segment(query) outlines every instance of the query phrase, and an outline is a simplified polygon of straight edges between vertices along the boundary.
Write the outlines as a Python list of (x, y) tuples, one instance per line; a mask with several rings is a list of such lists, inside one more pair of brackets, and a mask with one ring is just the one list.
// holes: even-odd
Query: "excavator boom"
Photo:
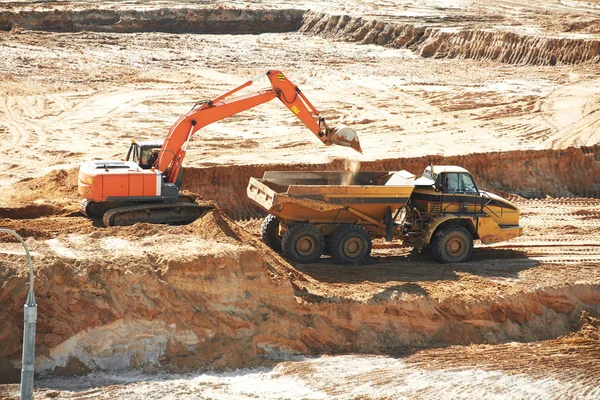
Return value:
[(345, 127), (341, 135), (337, 135), (336, 130), (331, 128), (326, 124), (325, 120), (296, 85), (289, 81), (281, 71), (269, 70), (266, 74), (271, 84), (271, 88), (261, 90), (242, 96), (230, 97), (235, 93), (251, 85), (256, 79), (251, 80), (228, 92), (212, 100), (207, 101), (180, 117), (170, 129), (154, 166), (160, 171), (166, 174), (166, 182), (175, 182), (182, 165), (189, 141), (194, 133), (205, 126), (277, 98), (321, 140), (326, 145), (338, 145), (350, 147), (362, 153), (356, 133)]
[[(325, 144), (347, 146), (362, 153), (356, 132), (346, 127), (339, 129), (330, 128), (318, 111), (308, 100), (296, 85), (292, 83), (279, 71), (270, 70), (266, 74), (272, 86), (249, 94), (233, 96), (237, 92), (253, 84), (256, 78), (216, 98), (195, 105), (191, 111), (181, 116), (170, 129), (162, 145), (154, 143), (132, 143), (126, 161), (96, 160), (81, 164), (79, 175), (79, 193), (83, 197), (82, 210), (88, 216), (102, 218), (105, 225), (128, 225), (138, 222), (165, 223), (184, 223), (193, 221), (206, 209), (190, 199), (180, 195), (180, 173), (188, 144), (194, 133), (205, 126), (261, 104), (277, 98)], [(133, 160), (129, 161), (129, 155), (133, 155)]]

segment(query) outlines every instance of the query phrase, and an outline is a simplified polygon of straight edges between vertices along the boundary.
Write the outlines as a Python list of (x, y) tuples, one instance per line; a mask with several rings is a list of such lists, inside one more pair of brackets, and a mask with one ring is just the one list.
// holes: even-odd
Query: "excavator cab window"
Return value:
[(139, 163), (140, 167), (144, 169), (148, 169), (152, 168), (153, 164), (157, 160), (160, 148), (150, 147), (141, 146)]
[(153, 142), (149, 143), (140, 143), (132, 142), (126, 157), (126, 161), (130, 160), (137, 163), (142, 169), (148, 169), (152, 168), (153, 164), (157, 159), (161, 149), (162, 144)]

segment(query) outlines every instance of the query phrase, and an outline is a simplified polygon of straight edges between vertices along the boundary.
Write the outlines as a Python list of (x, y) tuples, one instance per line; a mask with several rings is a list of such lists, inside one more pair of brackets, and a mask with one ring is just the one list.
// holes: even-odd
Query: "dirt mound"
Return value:
[(186, 227), (192, 233), (224, 242), (240, 243), (241, 241), (239, 236), (234, 232), (233, 225), (234, 225), (231, 221), (227, 221), (217, 210), (210, 210), (203, 217), (198, 219)]
[(47, 174), (36, 178), (27, 178), (15, 183), (14, 187), (17, 194), (15, 200), (24, 202), (28, 201), (51, 200), (75, 200), (79, 197), (77, 189), (78, 183), (78, 169), (75, 168), (67, 170), (63, 169), (54, 170)]
[[(74, 217), (80, 215), (79, 208), (80, 200), (77, 189), (78, 169), (65, 170), (60, 168), (40, 177), (24, 179), (14, 184), (14, 194), (6, 201), (5, 206), (0, 208), (0, 219), (4, 219), (3, 226), (39, 238), (45, 237), (44, 235), (40, 236), (36, 233), (38, 228), (46, 232), (64, 232), (70, 224), (69, 219), (64, 219), (60, 222), (50, 220), (46, 217)], [(79, 227), (80, 223), (75, 219), (73, 223)]]
[(592, 317), (587, 311), (582, 311), (579, 323), (576, 331), (565, 338), (574, 340), (579, 339), (590, 340), (600, 342), (600, 319)]
[(389, 22), (360, 17), (353, 17), (346, 15), (333, 15), (309, 11), (305, 15), (300, 31), (311, 35), (318, 35), (329, 38), (366, 44), (375, 44), (397, 48), (406, 48), (423, 57), (444, 58), (463, 58), (494, 61), (513, 64), (550, 65), (561, 65), (600, 61), (600, 41), (592, 39), (556, 38), (527, 35), (503, 31), (476, 30), (458, 27), (453, 29), (432, 24), (424, 24)]
[(59, 32), (77, 32), (86, 31), (123, 33), (142, 32), (190, 33), (203, 34), (238, 34), (297, 31), (301, 23), (303, 11), (294, 9), (284, 10), (262, 10), (225, 8), (221, 6), (214, 8), (165, 8), (141, 10), (123, 8), (115, 9), (71, 9), (58, 7), (53, 10), (8, 10), (0, 12), (0, 30), (20, 29)]

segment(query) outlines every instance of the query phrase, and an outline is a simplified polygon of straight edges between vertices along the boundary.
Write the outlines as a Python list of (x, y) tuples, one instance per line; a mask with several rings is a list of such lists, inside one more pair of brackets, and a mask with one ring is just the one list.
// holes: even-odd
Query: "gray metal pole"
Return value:
[(22, 237), (12, 230), (0, 228), (0, 232), (11, 234), (19, 240), (23, 246), (25, 250), (29, 264), (30, 274), (30, 279), (29, 290), (26, 302), (24, 306), (24, 322), (23, 345), (22, 363), (21, 384), (21, 391), (20, 395), (22, 400), (31, 400), (33, 396), (34, 368), (35, 346), (35, 339), (37, 315), (37, 306), (35, 299), (33, 285), (33, 280), (34, 274), (33, 269), (33, 265), (29, 251)]

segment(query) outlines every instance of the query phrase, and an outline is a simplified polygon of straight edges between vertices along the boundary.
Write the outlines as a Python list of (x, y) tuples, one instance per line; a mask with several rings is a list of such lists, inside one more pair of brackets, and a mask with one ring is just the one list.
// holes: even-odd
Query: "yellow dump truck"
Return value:
[(262, 225), (262, 238), (265, 243), (291, 260), (301, 263), (313, 263), (323, 254), (330, 254), (338, 263), (355, 264), (363, 261), (371, 254), (372, 238), (384, 237), (387, 241), (398, 240), (399, 246), (411, 246), (420, 250), (430, 247), (434, 257), (442, 263), (467, 261), (472, 254), (474, 238), (486, 244), (507, 240), (522, 235), (522, 229), (519, 225), (519, 209), (504, 198), (478, 189), (470, 173), (463, 168), (455, 166), (427, 166), (419, 179), (408, 171), (388, 172), (266, 172), (262, 179), (251, 178), (247, 188), (248, 197), (269, 213)]

